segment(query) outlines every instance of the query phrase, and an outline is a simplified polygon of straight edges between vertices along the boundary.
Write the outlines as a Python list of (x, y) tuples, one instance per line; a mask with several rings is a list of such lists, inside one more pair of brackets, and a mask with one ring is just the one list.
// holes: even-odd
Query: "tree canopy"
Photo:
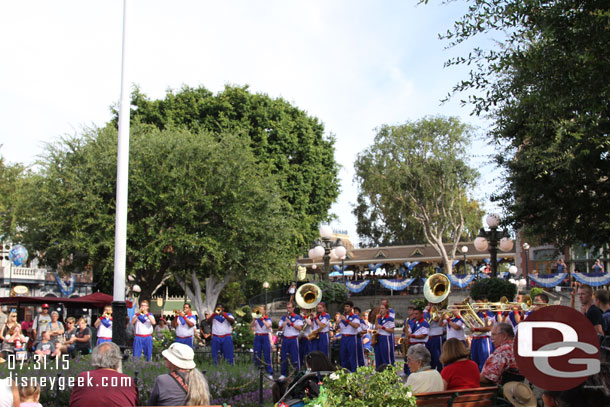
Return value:
[(500, 147), (496, 160), (506, 170), (507, 178), (503, 189), (493, 198), (503, 204), (508, 213), (508, 220), (517, 228), (524, 226), (527, 233), (541, 237), (543, 241), (565, 244), (580, 242), (600, 244), (610, 241), (610, 206), (606, 205), (610, 197), (610, 137), (610, 82), (607, 75), (610, 61), (610, 5), (606, 0), (472, 0), (467, 13), (443, 36), (453, 46), (478, 36), (494, 36), (495, 42), (489, 48), (477, 47), (466, 57), (457, 57), (446, 64), (472, 66), (469, 77), (455, 86), (453, 93), (465, 92), (469, 95), (464, 102), (472, 104), (475, 114), (489, 116), (493, 121), (490, 134)]
[[(476, 202), (469, 197), (469, 193), (476, 183), (478, 173), (466, 164), (466, 151), (472, 129), (457, 118), (428, 117), (423, 119), (397, 126), (383, 125), (378, 131), (373, 145), (358, 155), (355, 165), (355, 178), (359, 185), (358, 206), (354, 211), (358, 218), (358, 231), (375, 243), (382, 241), (392, 242), (422, 236), (435, 248), (445, 263), (445, 270), (450, 273), (458, 242), (463, 238), (472, 239), (476, 235), (482, 214)], [(445, 249), (443, 241), (449, 241), (454, 245), (448, 254)], [(368, 206), (366, 212), (361, 209)]]

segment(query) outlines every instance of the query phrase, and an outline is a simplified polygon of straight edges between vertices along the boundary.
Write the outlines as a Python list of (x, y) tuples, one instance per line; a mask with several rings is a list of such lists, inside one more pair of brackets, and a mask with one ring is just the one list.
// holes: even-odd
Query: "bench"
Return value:
[(453, 390), (440, 392), (422, 393), (416, 395), (416, 405), (419, 407), (490, 407), (494, 406), (494, 402), (498, 391), (498, 385), (491, 387), (483, 387), (459, 390)]

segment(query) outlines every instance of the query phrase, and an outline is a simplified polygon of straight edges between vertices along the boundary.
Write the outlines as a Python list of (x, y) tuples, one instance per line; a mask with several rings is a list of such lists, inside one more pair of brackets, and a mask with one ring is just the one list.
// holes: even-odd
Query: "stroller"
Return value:
[(316, 371), (314, 372), (306, 372), (300, 377), (295, 379), (280, 399), (275, 405), (277, 407), (301, 407), (305, 405), (303, 399), (307, 397), (313, 398), (319, 396), (319, 384), (322, 380), (324, 376), (329, 375), (334, 372), (330, 371)]

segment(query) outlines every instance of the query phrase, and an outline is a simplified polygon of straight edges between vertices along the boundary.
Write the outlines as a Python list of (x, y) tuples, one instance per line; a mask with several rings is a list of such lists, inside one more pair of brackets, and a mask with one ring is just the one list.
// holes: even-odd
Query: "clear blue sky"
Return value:
[[(443, 68), (443, 62), (453, 55), (469, 52), (467, 48), (444, 50), (446, 43), (437, 38), (462, 14), (463, 4), (417, 6), (415, 1), (257, 1), (249, 0), (225, 2), (131, 0), (129, 20), (129, 79), (151, 98), (163, 98), (166, 89), (201, 85), (218, 92), (226, 84), (248, 84), (252, 91), (283, 97), (322, 121), (328, 133), (336, 136), (336, 157), (341, 166), (341, 196), (331, 210), (338, 216), (332, 227), (347, 230), (356, 242), (355, 221), (350, 212), (358, 191), (353, 182), (353, 163), (357, 154), (372, 143), (375, 128), (383, 124), (396, 124), (431, 114), (456, 115), (484, 130), (484, 122), (469, 115), (471, 109), (460, 107), (457, 99), (441, 106), (439, 101), (467, 71), (459, 68)], [(45, 142), (53, 142), (63, 135), (77, 133), (84, 127), (103, 124), (110, 119), (110, 106), (118, 101), (120, 94), (122, 0), (72, 1), (4, 1), (0, 6), (0, 113), (0, 153), (8, 161), (29, 164), (43, 151)], [(490, 165), (483, 166), (491, 149), (478, 141), (471, 150), (472, 165), (480, 167), (484, 177), (475, 195), (490, 209), (486, 198), (499, 173)]]

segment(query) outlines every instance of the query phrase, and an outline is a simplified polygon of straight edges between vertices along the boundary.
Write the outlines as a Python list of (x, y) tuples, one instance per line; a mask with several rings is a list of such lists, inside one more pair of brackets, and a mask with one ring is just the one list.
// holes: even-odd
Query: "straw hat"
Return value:
[(164, 357), (175, 366), (179, 368), (188, 370), (192, 369), (196, 367), (194, 360), (194, 354), (193, 349), (189, 346), (184, 344), (178, 343), (173, 343), (170, 347), (162, 352), (163, 357)]
[(515, 407), (536, 407), (537, 405), (536, 397), (534, 395), (530, 387), (523, 383), (519, 382), (508, 382), (503, 385), (503, 392), (506, 399)]

